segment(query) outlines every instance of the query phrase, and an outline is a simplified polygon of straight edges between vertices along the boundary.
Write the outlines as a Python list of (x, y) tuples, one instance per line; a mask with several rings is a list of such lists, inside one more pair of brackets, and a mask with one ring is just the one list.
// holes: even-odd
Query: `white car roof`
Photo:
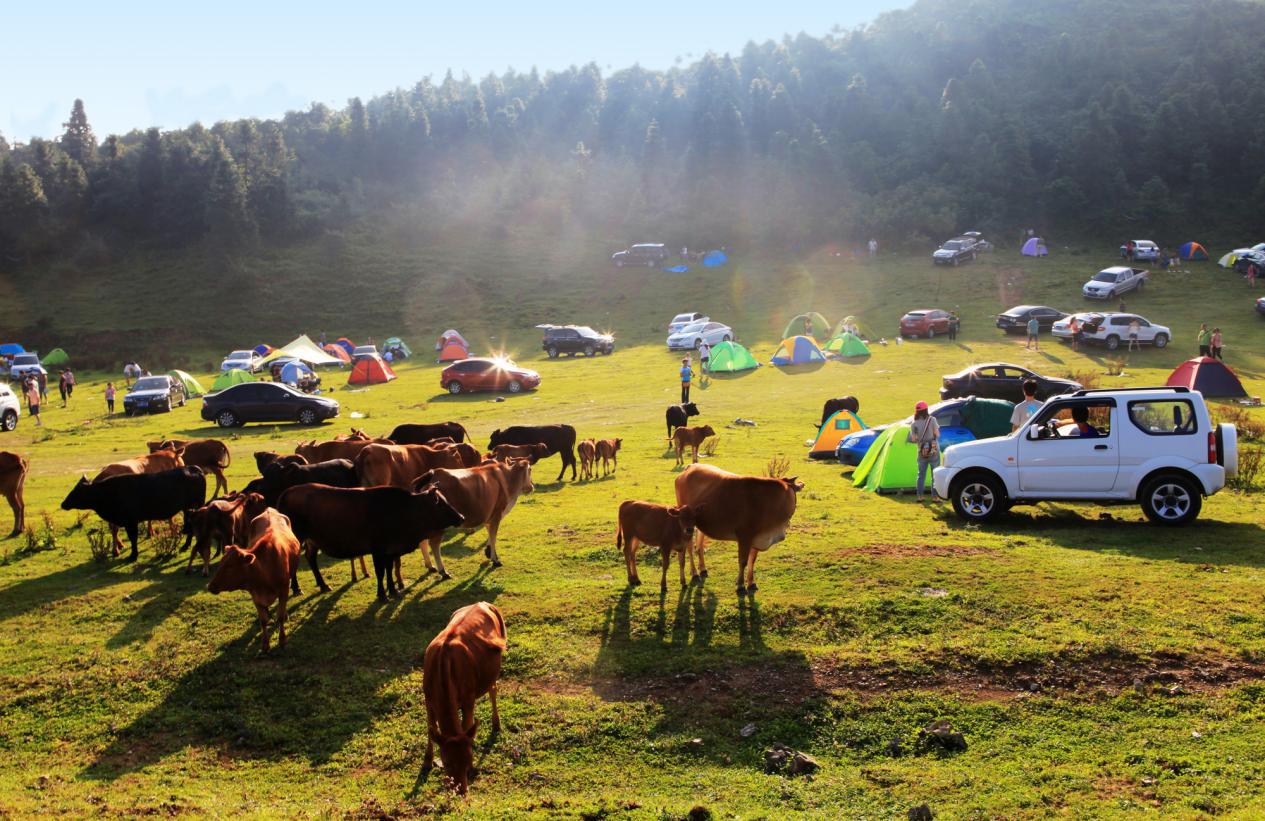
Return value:
[(1135, 246), (1156, 247), (1156, 243), (1152, 241), (1148, 240), (1133, 240)]
[(1128, 273), (1132, 272), (1132, 268), (1125, 266), (1112, 266), (1102, 270), (1098, 273)]
[(236, 358), (248, 358), (254, 355), (254, 352), (249, 350), (232, 351), (227, 358), (231, 359)]

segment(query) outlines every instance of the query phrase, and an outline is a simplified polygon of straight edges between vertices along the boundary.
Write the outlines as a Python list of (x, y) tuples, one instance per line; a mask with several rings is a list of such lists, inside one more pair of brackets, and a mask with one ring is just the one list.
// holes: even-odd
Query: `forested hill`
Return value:
[(1264, 7), (1247, 2), (1158, 0), (924, 0), (854, 31), (819, 38), (805, 35), (760, 43), (667, 72), (630, 67), (606, 75), (593, 64), (556, 73), (514, 72), (477, 79), (448, 75), (335, 109), (318, 104), (275, 120), (246, 120), (98, 138), (78, 101), (60, 140), (0, 141), (0, 267), (7, 269), (151, 249), (203, 248), (225, 261), (264, 247), (286, 246), (389, 210), (415, 210), (430, 227), (529, 225), (547, 235), (565, 226), (603, 237), (658, 237), (670, 242), (778, 243), (793, 248), (820, 241), (877, 237), (889, 243), (921, 241), (970, 227), (999, 232), (1030, 225), (1056, 235), (1236, 231), (1265, 205)]

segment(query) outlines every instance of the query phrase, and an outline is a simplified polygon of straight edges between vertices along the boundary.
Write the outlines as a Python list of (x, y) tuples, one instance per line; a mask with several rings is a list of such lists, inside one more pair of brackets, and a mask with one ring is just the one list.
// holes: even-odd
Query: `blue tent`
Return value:
[(5, 343), (0, 345), (0, 356), (12, 357), (18, 354), (26, 352), (24, 347), (18, 343)]
[(280, 375), (281, 381), (286, 384), (297, 385), (301, 379), (312, 376), (313, 372), (307, 365), (300, 361), (296, 360), (287, 363), (282, 367)]
[(809, 337), (801, 335), (785, 339), (780, 345), (770, 361), (776, 366), (794, 365), (825, 362), (825, 356), (814, 340)]
[(272, 346), (265, 344), (260, 344), (253, 349), (253, 352), (261, 356), (266, 356), (271, 353), (274, 349)]
[(704, 256), (703, 265), (707, 267), (716, 267), (724, 265), (728, 260), (727, 254), (719, 250), (714, 250), (709, 252)]
[(686, 265), (675, 265), (664, 269), (666, 272), (681, 273), (687, 272), (691, 269)]

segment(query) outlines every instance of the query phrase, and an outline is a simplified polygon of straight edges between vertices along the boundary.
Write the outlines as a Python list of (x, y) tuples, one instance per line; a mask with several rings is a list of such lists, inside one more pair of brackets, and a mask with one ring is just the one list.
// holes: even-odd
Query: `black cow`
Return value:
[(558, 453), (562, 460), (562, 467), (556, 481), (561, 481), (567, 467), (571, 468), (573, 482), (577, 474), (577, 463), (575, 454), (576, 432), (572, 426), (563, 424), (534, 426), (512, 426), (503, 430), (498, 429), (492, 433), (487, 450), (492, 451), (499, 445), (518, 445), (545, 444), (548, 449), (545, 457)]
[(467, 441), (469, 437), (465, 429), (460, 423), (449, 421), (450, 422), (427, 424), (402, 424), (396, 427), (387, 438), (396, 444), (431, 444), (432, 440), (449, 437), (456, 443)]
[(687, 426), (689, 417), (699, 416), (699, 410), (695, 402), (688, 402), (683, 404), (669, 405), (666, 411), (667, 437), (671, 439), (675, 428)]
[(825, 424), (832, 415), (841, 410), (847, 410), (855, 414), (859, 412), (859, 402), (855, 396), (846, 396), (845, 397), (829, 399), (824, 403), (821, 421), (817, 426), (818, 427)]
[(262, 478), (248, 484), (245, 492), (257, 492), (262, 495), (269, 506), (275, 507), (282, 493), (288, 489), (303, 484), (320, 484), (344, 488), (358, 487), (360, 483), (352, 461), (345, 459), (335, 459), (311, 464), (300, 464), (278, 460), (264, 469)]
[(206, 497), (206, 479), (202, 470), (195, 467), (185, 467), (149, 474), (123, 474), (92, 482), (82, 477), (61, 504), (63, 510), (91, 510), (112, 526), (125, 528), (131, 544), (131, 553), (126, 561), (135, 561), (138, 556), (138, 523), (158, 520), (167, 520), (179, 513), (184, 513), (186, 541), (183, 549), (189, 549), (193, 534), (189, 524), (189, 514), (204, 505)]

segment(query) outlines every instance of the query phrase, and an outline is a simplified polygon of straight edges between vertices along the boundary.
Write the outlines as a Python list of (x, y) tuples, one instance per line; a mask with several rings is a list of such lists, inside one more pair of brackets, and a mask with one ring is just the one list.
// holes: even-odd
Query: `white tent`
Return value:
[(290, 356), (313, 365), (341, 365), (345, 364), (342, 360), (329, 354), (323, 350), (306, 335), (302, 335), (290, 343), (275, 350), (264, 359), (265, 363), (284, 356)]

